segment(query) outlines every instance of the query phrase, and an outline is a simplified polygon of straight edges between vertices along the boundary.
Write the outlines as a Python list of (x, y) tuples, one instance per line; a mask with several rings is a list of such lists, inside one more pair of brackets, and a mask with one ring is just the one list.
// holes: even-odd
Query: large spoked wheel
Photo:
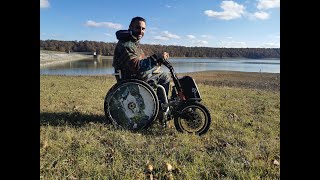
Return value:
[(132, 130), (137, 130), (148, 127), (155, 119), (158, 113), (159, 109), (159, 104), (158, 99), (152, 87), (143, 81), (135, 79), (128, 80), (122, 81), (114, 85), (108, 92), (105, 98), (104, 103), (104, 107), (105, 115), (108, 121), (113, 123), (117, 127)]
[(192, 103), (187, 103), (178, 108), (179, 115), (174, 117), (174, 122), (176, 129), (180, 132), (185, 132), (199, 135), (203, 135), (204, 134), (209, 130), (211, 122), (211, 116), (208, 110), (205, 106), (198, 102), (190, 102)]

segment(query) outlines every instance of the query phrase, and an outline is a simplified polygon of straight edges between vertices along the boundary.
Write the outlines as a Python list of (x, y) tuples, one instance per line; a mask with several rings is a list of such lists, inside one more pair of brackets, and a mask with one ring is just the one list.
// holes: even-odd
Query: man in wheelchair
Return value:
[(140, 46), (139, 41), (144, 35), (146, 28), (146, 20), (141, 17), (134, 17), (131, 21), (128, 30), (120, 30), (116, 32), (116, 36), (119, 41), (116, 46), (114, 53), (113, 62), (113, 67), (115, 68), (115, 72), (117, 81), (129, 79), (139, 79), (149, 83), (154, 83), (162, 85), (166, 91), (166, 95), (168, 95), (170, 81), (170, 77), (167, 73), (162, 71), (158, 71), (161, 64), (161, 60), (165, 59), (166, 61), (169, 57), (169, 53), (165, 52), (157, 54), (154, 54), (146, 58), (143, 51)]
[[(165, 128), (166, 122), (173, 119), (176, 129), (181, 132), (195, 133), (200, 135), (206, 133), (210, 127), (211, 119), (210, 112), (205, 106), (200, 103), (200, 94), (194, 80), (188, 76), (179, 79), (168, 61), (164, 61), (169, 58), (169, 54), (165, 52), (146, 57), (140, 46), (139, 41), (144, 35), (146, 28), (146, 22), (144, 18), (138, 17), (134, 17), (131, 21), (128, 30), (120, 30), (116, 32), (116, 36), (119, 41), (116, 46), (113, 59), (113, 65), (115, 72), (117, 83), (111, 87), (105, 98), (104, 105), (104, 109), (108, 121), (113, 123), (116, 127), (122, 127), (127, 129), (138, 130), (150, 126), (157, 118)], [(170, 70), (170, 75), (163, 71), (158, 71), (162, 63)], [(168, 98), (169, 88), (171, 77), (174, 84), (170, 98)]]

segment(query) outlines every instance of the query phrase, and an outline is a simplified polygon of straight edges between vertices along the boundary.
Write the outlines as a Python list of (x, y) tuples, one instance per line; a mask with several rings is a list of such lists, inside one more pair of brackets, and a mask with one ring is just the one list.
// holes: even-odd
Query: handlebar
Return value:
[(166, 60), (162, 58), (161, 58), (157, 61), (159, 62), (168, 68), (170, 71), (173, 70), (172, 64), (167, 60)]
[(161, 58), (158, 62), (162, 64), (168, 68), (170, 70), (171, 76), (173, 79), (175, 86), (177, 90), (178, 96), (179, 96), (181, 100), (186, 100), (186, 99), (183, 93), (182, 87), (176, 74), (171, 63), (167, 60)]

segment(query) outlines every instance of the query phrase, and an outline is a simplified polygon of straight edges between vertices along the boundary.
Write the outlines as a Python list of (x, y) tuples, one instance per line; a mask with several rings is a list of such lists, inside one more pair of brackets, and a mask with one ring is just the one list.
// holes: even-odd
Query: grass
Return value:
[[(205, 72), (201, 74), (193, 74), (198, 84), (203, 99), (202, 103), (208, 107), (212, 116), (212, 124), (207, 134), (200, 136), (178, 133), (171, 122), (165, 130), (156, 124), (146, 130), (134, 133), (129, 131), (119, 130), (104, 122), (103, 100), (106, 93), (115, 82), (113, 76), (40, 76), (40, 179), (148, 179), (149, 175), (145, 169), (147, 165), (153, 166), (152, 175), (154, 179), (247, 179), (280, 179), (280, 94), (278, 88), (273, 88), (280, 80), (280, 75), (260, 74), (240, 73), (243, 77), (239, 79), (239, 73), (231, 74), (224, 79), (220, 74), (226, 72)], [(258, 84), (257, 80), (265, 86), (243, 86), (243, 84)], [(168, 170), (168, 163), (173, 167)], [(249, 78), (254, 76), (260, 76), (260, 78)]]

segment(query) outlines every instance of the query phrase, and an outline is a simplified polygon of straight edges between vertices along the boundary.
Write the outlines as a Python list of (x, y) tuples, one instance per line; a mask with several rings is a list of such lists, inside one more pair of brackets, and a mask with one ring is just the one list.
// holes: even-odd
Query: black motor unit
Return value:
[[(193, 78), (189, 76), (184, 76), (181, 78), (179, 78), (179, 81), (182, 87), (182, 89), (186, 99), (194, 99), (201, 100), (201, 98), (199, 90)], [(176, 96), (176, 91), (174, 87), (173, 90), (173, 96)]]

